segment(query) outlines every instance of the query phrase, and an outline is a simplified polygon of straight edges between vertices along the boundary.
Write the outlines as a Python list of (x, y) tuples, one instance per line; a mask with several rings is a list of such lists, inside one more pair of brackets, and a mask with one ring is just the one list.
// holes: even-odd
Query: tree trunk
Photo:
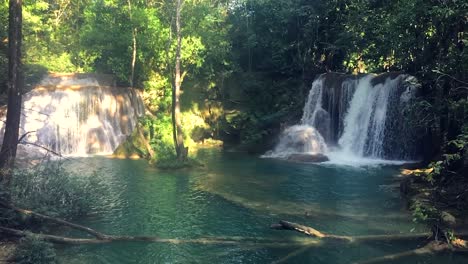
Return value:
[(177, 44), (176, 51), (175, 74), (172, 96), (172, 113), (173, 135), (174, 143), (177, 156), (178, 160), (186, 160), (188, 152), (188, 148), (185, 148), (183, 140), (183, 135), (181, 123), (180, 118), (180, 98), (181, 76), (181, 41), (182, 37), (181, 34), (180, 17), (182, 2), (182, 0), (177, 0), (176, 5), (176, 34)]
[(132, 55), (131, 69), (130, 86), (133, 87), (134, 87), (134, 81), (136, 60), (137, 52), (137, 32), (138, 34), (137, 28), (133, 28), (132, 33), (133, 50)]
[[(131, 69), (131, 73), (129, 82), (131, 87), (135, 86), (134, 85), (135, 66), (136, 62), (137, 50), (137, 34), (138, 32), (136, 27), (132, 27), (132, 52)], [(129, 14), (130, 22), (133, 23), (133, 18), (131, 1), (129, 0), (127, 2), (129, 10)]]
[[(8, 106), (4, 138), (0, 154), (0, 168), (4, 168), (8, 169), (13, 166), (16, 155), (19, 133), (19, 128), (21, 112), (21, 93), (23, 84), (23, 80), (21, 58), (22, 28), (22, 0), (9, 0), (9, 49), (8, 53), (9, 67), (8, 80), (9, 78), (8, 89)], [(8, 185), (10, 178), (8, 170), (2, 176), (4, 183)]]

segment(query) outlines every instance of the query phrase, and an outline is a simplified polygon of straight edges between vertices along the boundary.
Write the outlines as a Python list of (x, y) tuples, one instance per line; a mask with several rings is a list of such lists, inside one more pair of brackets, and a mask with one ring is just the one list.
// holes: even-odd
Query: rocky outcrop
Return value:
[(320, 154), (292, 154), (286, 158), (289, 161), (300, 162), (315, 163), (319, 163), (329, 161), (329, 159), (326, 155)]

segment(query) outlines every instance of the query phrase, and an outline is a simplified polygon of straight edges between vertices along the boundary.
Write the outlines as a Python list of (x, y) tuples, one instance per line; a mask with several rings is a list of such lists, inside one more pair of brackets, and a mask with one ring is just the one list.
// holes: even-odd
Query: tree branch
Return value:
[(22, 209), (10, 204), (5, 203), (1, 201), (0, 202), (0, 206), (5, 207), (3, 208), (8, 208), (16, 212), (27, 216), (31, 216), (51, 222), (58, 224), (59, 224), (70, 227), (77, 230), (83, 231), (101, 240), (109, 239), (107, 238), (110, 237), (93, 229), (80, 225), (76, 224), (57, 218), (48, 216), (29, 210)]

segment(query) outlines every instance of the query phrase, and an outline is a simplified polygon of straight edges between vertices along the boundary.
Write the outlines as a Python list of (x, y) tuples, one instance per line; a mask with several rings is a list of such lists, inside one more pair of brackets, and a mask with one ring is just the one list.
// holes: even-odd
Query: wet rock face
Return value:
[(319, 163), (328, 161), (329, 159), (326, 155), (320, 154), (291, 154), (286, 160), (298, 162), (302, 162)]

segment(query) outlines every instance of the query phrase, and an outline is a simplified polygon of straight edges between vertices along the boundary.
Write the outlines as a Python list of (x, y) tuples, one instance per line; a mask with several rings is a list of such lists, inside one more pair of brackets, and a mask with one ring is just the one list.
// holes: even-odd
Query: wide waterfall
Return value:
[(144, 107), (139, 92), (131, 88), (122, 88), (113, 86), (113, 82), (101, 76), (87, 75), (60, 75), (46, 77), (37, 87), (23, 96), (22, 115), (20, 126), (20, 135), (28, 133), (23, 142), (65, 155), (111, 154), (132, 132), (136, 125), (138, 117), (144, 115)]
[(265, 155), (272, 157), (286, 157), (294, 153), (315, 154), (319, 153), (334, 156), (346, 157), (397, 160), (417, 159), (417, 145), (411, 138), (412, 130), (405, 118), (405, 108), (410, 100), (415, 98), (419, 85), (414, 77), (405, 74), (389, 73), (379, 75), (369, 74), (356, 76), (333, 73), (327, 73), (319, 76), (313, 83), (306, 103), (304, 107), (303, 116), (299, 124), (284, 130), (276, 147), (273, 151)]

